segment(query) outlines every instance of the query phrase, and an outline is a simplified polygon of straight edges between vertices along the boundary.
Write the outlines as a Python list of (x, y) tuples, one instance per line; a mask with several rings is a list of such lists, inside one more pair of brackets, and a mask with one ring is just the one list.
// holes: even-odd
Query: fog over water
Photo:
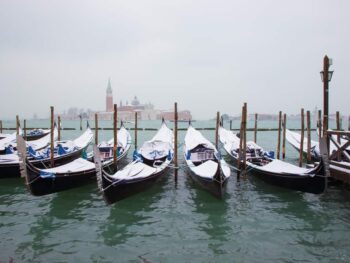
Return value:
[(35, 112), (40, 117), (48, 117), (51, 104), (59, 113), (71, 107), (86, 108), (102, 111), (105, 107), (105, 91), (110, 77), (116, 102), (130, 100), (136, 95), (144, 103), (152, 102), (157, 109), (170, 109), (177, 100), (180, 109), (190, 109), (195, 119), (205, 119), (214, 117), (217, 110), (231, 114), (239, 114), (243, 102), (248, 102), (248, 112), (276, 113), (280, 110), (289, 113), (298, 113), (301, 107), (311, 110), (322, 107), (322, 84), (319, 72), (322, 68), (323, 58), (326, 54), (333, 59), (334, 74), (330, 86), (330, 112), (339, 111), (344, 114), (350, 114), (348, 105), (349, 91), (348, 71), (350, 67), (350, 30), (350, 1), (274, 1), (270, 0), (230, 1), (189, 0), (167, 1), (158, 0), (144, 1), (46, 1), (42, 0), (34, 1), (2, 0), (0, 6), (0, 90), (1, 97), (0, 119), (13, 118), (17, 113), (24, 118), (31, 118)]

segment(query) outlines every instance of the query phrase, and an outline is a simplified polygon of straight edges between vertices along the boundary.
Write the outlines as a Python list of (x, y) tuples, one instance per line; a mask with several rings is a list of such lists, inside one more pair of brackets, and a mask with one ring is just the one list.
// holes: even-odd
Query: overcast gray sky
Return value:
[(119, 104), (119, 99), (130, 100), (136, 94), (142, 102), (151, 102), (159, 109), (170, 109), (177, 100), (180, 109), (190, 109), (195, 119), (213, 118), (217, 110), (231, 114), (239, 114), (243, 102), (248, 102), (248, 112), (276, 113), (280, 110), (289, 113), (299, 113), (301, 106), (311, 110), (316, 106), (322, 109), (322, 85), (319, 72), (322, 68), (324, 54), (333, 58), (334, 77), (330, 85), (330, 112), (338, 110), (345, 114), (349, 114), (350, 24), (350, 1), (301, 0), (285, 1), (259, 0), (237, 1), (179, 0), (121, 1), (113, 0), (97, 1), (40, 0), (34, 1), (0, 0), (0, 88), (1, 94), (0, 119), (12, 118), (17, 114), (27, 118), (36, 113), (40, 116), (48, 116), (50, 104), (59, 112), (73, 106), (101, 110), (105, 109), (105, 94), (108, 78), (111, 78), (114, 96)]

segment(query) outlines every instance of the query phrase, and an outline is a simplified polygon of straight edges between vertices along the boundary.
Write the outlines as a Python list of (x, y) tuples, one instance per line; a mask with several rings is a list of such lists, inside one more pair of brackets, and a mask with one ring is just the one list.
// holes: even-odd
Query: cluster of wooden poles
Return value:
[[(237, 165), (239, 169), (246, 168), (247, 119), (247, 103), (243, 103), (240, 127), (240, 141)], [(285, 159), (286, 153), (286, 134), (287, 116), (284, 112), (282, 120), (282, 111), (279, 111), (276, 159), (280, 159), (281, 151), (281, 133), (282, 135), (282, 158)], [(311, 124), (310, 111), (306, 111), (307, 153), (307, 163), (311, 163)], [(174, 155), (174, 166), (178, 167), (177, 149), (178, 125), (178, 115), (177, 104), (175, 101), (174, 108), (174, 138), (175, 142)], [(304, 110), (302, 107), (301, 112), (301, 131), (299, 166), (303, 166), (303, 155), (305, 123), (304, 122)], [(114, 104), (113, 123), (114, 152), (117, 152), (117, 143), (118, 139), (117, 128), (117, 110), (118, 112), (117, 104)], [(51, 106), (51, 152), (54, 153), (54, 107)], [(215, 144), (218, 149), (218, 129), (221, 121), (223, 121), (220, 117), (220, 113), (217, 111), (216, 125)], [(318, 112), (318, 119), (317, 123), (319, 138), (326, 132), (324, 130), (322, 134), (322, 120), (321, 118), (322, 114), (320, 110)], [(135, 112), (135, 126), (134, 131), (135, 149), (137, 149), (138, 114), (139, 113)], [(255, 114), (254, 131), (254, 142), (257, 143), (258, 119), (258, 114)], [(98, 144), (98, 115), (96, 112), (95, 117), (95, 144)], [(336, 113), (336, 129), (341, 131), (341, 120), (339, 110)], [(61, 129), (60, 125), (61, 121), (60, 116), (58, 116), (57, 126), (58, 132), (58, 141), (61, 137)], [(18, 114), (16, 117), (16, 131), (18, 135), (19, 133), (20, 122)], [(116, 171), (118, 169), (117, 162), (117, 155), (114, 153), (114, 167)], [(24, 139), (26, 135), (26, 120), (23, 121)], [(51, 167), (54, 167), (54, 155), (51, 153)], [(3, 133), (3, 128), (2, 121), (0, 121), (0, 133)], [(348, 130), (350, 130), (350, 115), (349, 120)], [(232, 131), (232, 121), (230, 124), (230, 128)], [(340, 136), (338, 136), (338, 142), (340, 142)], [(82, 124), (80, 124), (80, 128), (82, 129)], [(240, 160), (244, 160), (241, 164)]]

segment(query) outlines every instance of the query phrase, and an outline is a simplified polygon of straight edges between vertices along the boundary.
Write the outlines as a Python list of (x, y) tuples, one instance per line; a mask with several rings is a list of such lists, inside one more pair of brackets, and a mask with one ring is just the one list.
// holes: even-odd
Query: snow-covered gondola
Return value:
[(189, 169), (191, 178), (202, 187), (215, 196), (221, 198), (223, 197), (230, 173), (230, 168), (212, 143), (205, 138), (202, 134), (190, 125), (185, 136), (184, 153), (184, 158)]
[[(65, 164), (79, 158), (89, 145), (93, 138), (93, 134), (89, 126), (81, 136), (74, 140), (57, 141), (55, 142), (54, 161), (54, 165), (56, 166)], [(11, 177), (19, 177), (20, 175), (19, 163), (20, 163), (18, 154), (15, 152), (11, 154), (0, 155), (0, 178)], [(35, 167), (40, 168), (46, 168), (50, 167), (51, 163), (50, 147), (49, 146), (41, 150), (36, 151), (29, 144), (28, 148), (26, 144), (27, 152), (27, 158), (30, 163)], [(44, 139), (44, 137), (38, 140)]]
[[(95, 180), (96, 172), (95, 165), (93, 161), (92, 153), (84, 158), (78, 158), (64, 165), (46, 169), (41, 169), (37, 168), (27, 159), (25, 162), (25, 167), (21, 168), (22, 177), (25, 177), (27, 186), (31, 194), (38, 196), (49, 194), (77, 187)], [(127, 131), (123, 125), (118, 132), (118, 160), (122, 159), (127, 155), (131, 142), (131, 137), (128, 131)], [(105, 169), (113, 164), (113, 156), (107, 156), (99, 152), (98, 155), (102, 155), (102, 165)], [(113, 146), (109, 147), (113, 149)]]
[[(247, 166), (250, 173), (260, 178), (264, 181), (271, 184), (299, 191), (318, 194), (324, 192), (327, 186), (327, 178), (324, 174), (324, 162), (323, 158), (315, 168), (304, 168), (276, 159), (271, 158), (271, 154), (265, 151), (259, 146), (253, 142), (247, 142), (246, 161)], [(237, 163), (239, 148), (239, 139), (236, 135), (220, 126), (219, 133), (220, 141), (221, 141), (226, 151), (234, 161), (235, 166)], [(321, 156), (324, 156), (323, 151)]]
[[(146, 141), (139, 150), (134, 152), (134, 160), (122, 169), (113, 174), (108, 174), (101, 164), (100, 156), (94, 158), (96, 167), (98, 186), (107, 204), (111, 204), (135, 194), (142, 191), (151, 186), (164, 175), (173, 159), (174, 143), (173, 133), (166, 125), (164, 121), (157, 133), (150, 141)], [(98, 148), (94, 145), (94, 154), (95, 156)]]

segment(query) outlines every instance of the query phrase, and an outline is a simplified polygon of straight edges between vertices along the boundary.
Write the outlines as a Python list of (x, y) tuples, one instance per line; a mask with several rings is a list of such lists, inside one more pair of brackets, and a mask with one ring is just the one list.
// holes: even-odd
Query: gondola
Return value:
[[(54, 163), (55, 166), (62, 165), (72, 161), (80, 157), (89, 145), (93, 138), (93, 134), (89, 126), (81, 136), (74, 140), (57, 141), (55, 142)], [(16, 152), (11, 154), (0, 155), (0, 178), (13, 177), (20, 177), (19, 157)], [(32, 165), (38, 168), (47, 168), (51, 166), (50, 147), (45, 148), (36, 152), (32, 147), (28, 147), (28, 155), (27, 159)]]
[(50, 134), (51, 129), (42, 129), (38, 128), (40, 129), (35, 129), (31, 130), (25, 134), (25, 139), (28, 141), (36, 140), (41, 138), (49, 134)]
[[(323, 138), (322, 142), (323, 144), (321, 154), (321, 160), (317, 166), (309, 169), (296, 166), (286, 162), (272, 158), (271, 153), (265, 151), (259, 146), (253, 142), (247, 142), (246, 161), (248, 172), (268, 183), (282, 187), (294, 190), (311, 193), (319, 194), (325, 191), (327, 184), (326, 167), (328, 163), (328, 158), (325, 140)], [(235, 165), (237, 165), (239, 146), (239, 139), (236, 135), (220, 126), (219, 133), (220, 140), (226, 151), (233, 160)]]
[[(139, 150), (134, 152), (134, 160), (122, 169), (113, 174), (109, 174), (106, 170), (104, 170), (101, 164), (100, 155), (95, 160), (98, 186), (103, 195), (104, 199), (107, 204), (111, 204), (121, 200), (144, 190), (151, 186), (164, 175), (173, 159), (174, 144), (173, 133), (166, 125), (164, 121), (155, 136), (150, 141), (146, 141)], [(97, 147), (94, 145), (94, 155), (96, 155)]]
[(184, 150), (184, 158), (189, 169), (191, 178), (203, 188), (215, 196), (219, 198), (223, 197), (230, 173), (230, 169), (213, 144), (209, 141), (198, 131), (190, 125), (187, 130), (185, 137)]
[[(77, 187), (95, 180), (96, 172), (92, 154), (83, 158), (78, 158), (66, 164), (52, 168), (42, 169), (36, 168), (26, 157), (25, 166), (21, 167), (21, 175), (25, 178), (27, 187), (30, 193), (36, 196), (40, 196), (57, 192)], [(129, 132), (123, 126), (118, 132), (118, 160), (123, 159), (127, 154), (130, 147), (131, 139)], [(103, 160), (102, 165), (105, 169), (113, 164), (113, 156), (108, 156), (103, 155), (102, 158)], [(25, 147), (22, 151), (22, 157), (25, 152)], [(19, 140), (23, 141), (21, 136)], [(98, 155), (104, 154), (99, 152)]]
[[(3, 140), (0, 140), (0, 155), (7, 154), (12, 154), (16, 152), (16, 148), (17, 144), (16, 139), (16, 133), (13, 133)], [(48, 134), (35, 140), (28, 141), (28, 140), (25, 141), (27, 147), (31, 147), (34, 151), (40, 150), (46, 147), (50, 144), (50, 138), (51, 140), (50, 134)], [(54, 133), (54, 140), (56, 140), (58, 136), (58, 131), (56, 127), (55, 126)], [(20, 129), (20, 134), (22, 134), (22, 132)]]

